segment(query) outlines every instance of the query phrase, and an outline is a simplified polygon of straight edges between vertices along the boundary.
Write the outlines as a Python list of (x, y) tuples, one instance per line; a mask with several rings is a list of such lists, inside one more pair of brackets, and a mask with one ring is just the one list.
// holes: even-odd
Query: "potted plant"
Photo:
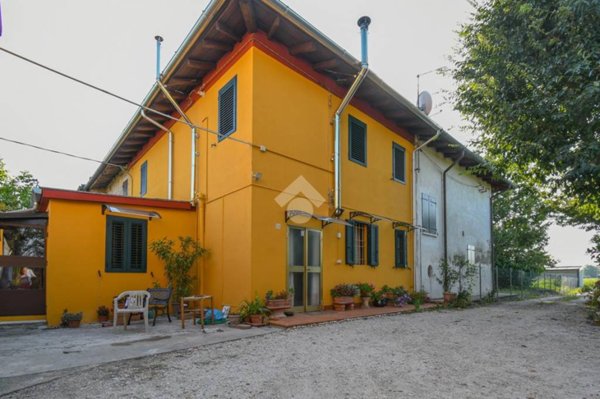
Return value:
[(335, 311), (343, 311), (347, 309), (352, 310), (354, 309), (354, 296), (358, 295), (358, 290), (356, 286), (351, 284), (339, 284), (330, 290), (333, 299), (333, 303)]
[(411, 302), (414, 306), (416, 312), (419, 312), (422, 304), (428, 302), (429, 298), (427, 292), (423, 290), (419, 291), (416, 291), (411, 294)]
[(81, 320), (82, 320), (83, 313), (81, 312), (75, 313), (71, 313), (66, 309), (64, 309), (61, 319), (61, 326), (71, 328), (79, 328)]
[(286, 317), (283, 311), (291, 308), (291, 299), (293, 292), (293, 288), (288, 290), (284, 290), (274, 293), (271, 289), (267, 292), (265, 297), (266, 303), (266, 307), (271, 313), (271, 318), (276, 319)]
[(385, 297), (386, 293), (382, 290), (378, 290), (380, 291), (373, 291), (371, 295), (371, 299), (374, 306), (377, 307), (385, 307), (387, 304), (388, 299)]
[(268, 315), (269, 311), (265, 306), (265, 304), (262, 299), (256, 296), (254, 300), (250, 301), (245, 300), (240, 306), (239, 315), (240, 315), (240, 319), (254, 326), (261, 326), (265, 324), (264, 321), (265, 316)]
[(452, 259), (452, 264), (443, 259), (440, 263), (441, 276), (436, 276), (436, 280), (442, 285), (444, 292), (444, 302), (449, 303), (456, 300), (456, 294), (451, 292), (452, 287), (457, 283), (459, 287), (459, 293), (465, 291), (469, 292), (473, 283), (473, 278), (476, 273), (476, 266), (470, 263), (464, 255), (460, 254), (455, 254)]
[(229, 313), (227, 320), (231, 326), (236, 326), (240, 324), (240, 314), (238, 313)]
[(188, 296), (192, 293), (192, 278), (189, 273), (196, 260), (207, 252), (207, 251), (198, 244), (199, 243), (188, 236), (186, 237), (179, 237), (179, 250), (174, 249), (174, 241), (164, 238), (154, 241), (150, 245), (150, 249), (160, 259), (164, 262), (165, 268), (165, 275), (168, 281), (169, 286), (173, 288), (173, 306), (176, 311), (180, 298)]
[(456, 294), (452, 293), (451, 290), (453, 286), (458, 280), (458, 276), (456, 272), (449, 262), (444, 259), (442, 259), (439, 266), (441, 274), (440, 277), (436, 275), (436, 279), (438, 283), (442, 285), (444, 302), (445, 304), (452, 302), (456, 296)]
[(374, 289), (374, 285), (369, 283), (359, 283), (356, 285), (359, 291), (361, 299), (362, 299), (362, 307), (365, 308), (370, 308), (369, 304), (371, 297), (372, 292), (373, 293)]
[(108, 321), (109, 316), (110, 312), (109, 308), (103, 305), (102, 305), (97, 308), (97, 310), (98, 322), (101, 323)]

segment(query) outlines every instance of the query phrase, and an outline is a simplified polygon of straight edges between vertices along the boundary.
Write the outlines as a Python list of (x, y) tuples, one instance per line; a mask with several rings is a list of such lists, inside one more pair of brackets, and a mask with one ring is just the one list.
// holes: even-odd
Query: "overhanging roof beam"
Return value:
[(272, 23), (268, 33), (268, 38), (271, 40), (278, 30), (281, 22), (281, 20), (279, 16), (277, 16)]
[(231, 28), (224, 24), (218, 21), (215, 25), (216, 30), (231, 39), (235, 42), (239, 42), (240, 38)]
[(240, 0), (240, 3), (239, 3), (243, 19), (246, 26), (248, 32), (252, 33), (256, 32), (257, 28), (255, 15), (253, 3), (251, 0)]
[(223, 51), (227, 51), (231, 50), (232, 46), (231, 45), (227, 43), (214, 40), (204, 40), (203, 42), (203, 46), (208, 49), (211, 49)]
[[(214, 68), (215, 67), (215, 63), (213, 62), (195, 59), (188, 59), (187, 61), (187, 65), (192, 68), (202, 70), (209, 70)], [(176, 79), (174, 77), (171, 81)]]
[(302, 43), (301, 43), (291, 47), (289, 51), (291, 55), (297, 55), (306, 53), (315, 52), (317, 49), (316, 45), (314, 41), (307, 41)]

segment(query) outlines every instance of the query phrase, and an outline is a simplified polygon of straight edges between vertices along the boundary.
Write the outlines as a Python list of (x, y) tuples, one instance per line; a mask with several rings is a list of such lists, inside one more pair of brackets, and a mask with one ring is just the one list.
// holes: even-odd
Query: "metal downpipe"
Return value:
[(156, 121), (151, 118), (146, 114), (144, 110), (141, 110), (141, 116), (146, 120), (155, 126), (162, 130), (166, 131), (168, 135), (168, 170), (167, 172), (168, 176), (167, 195), (167, 199), (172, 200), (173, 178), (173, 132), (168, 128)]
[(368, 27), (371, 22), (370, 17), (364, 16), (358, 20), (358, 24), (361, 29), (361, 69), (354, 82), (346, 94), (336, 112), (334, 118), (334, 215), (339, 217), (343, 212), (342, 203), (341, 164), (340, 150), (341, 144), (340, 135), (341, 115), (362, 83), (368, 73), (367, 42), (367, 37)]

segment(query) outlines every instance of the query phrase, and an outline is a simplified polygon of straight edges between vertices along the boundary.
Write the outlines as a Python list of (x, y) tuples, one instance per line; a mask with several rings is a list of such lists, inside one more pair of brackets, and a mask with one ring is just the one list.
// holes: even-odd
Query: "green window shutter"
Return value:
[(349, 116), (349, 138), (348, 143), (349, 155), (349, 159), (362, 165), (367, 166), (367, 128), (366, 124), (351, 116)]
[(401, 146), (396, 143), (393, 143), (393, 156), (392, 160), (393, 166), (393, 179), (401, 182), (405, 182), (405, 149)]
[(351, 224), (346, 226), (345, 227), (346, 249), (345, 253), (346, 259), (346, 264), (350, 265), (354, 265), (356, 261), (355, 258), (355, 247), (354, 228), (354, 224), (351, 220), (347, 222)]
[(407, 239), (406, 232), (402, 230), (395, 230), (395, 267), (399, 268), (403, 268), (407, 266)]
[(125, 241), (126, 237), (126, 226), (124, 222), (109, 216), (107, 218), (106, 241), (106, 248), (105, 271), (124, 271), (125, 267), (126, 252), (126, 245)]
[(130, 271), (144, 272), (146, 269), (147, 234), (147, 222), (145, 221), (132, 220), (130, 223), (129, 236), (130, 239), (128, 247), (129, 251), (129, 263)]
[(142, 220), (125, 218), (113, 216), (107, 216), (106, 229), (105, 272), (146, 272), (147, 236), (147, 220)]
[(368, 227), (368, 246), (367, 250), (368, 260), (368, 264), (371, 266), (379, 266), (379, 247), (378, 226), (375, 224), (369, 224)]
[(224, 87), (219, 90), (218, 97), (218, 122), (219, 142), (234, 132), (235, 132), (237, 123), (236, 119), (237, 117), (237, 75), (227, 83)]

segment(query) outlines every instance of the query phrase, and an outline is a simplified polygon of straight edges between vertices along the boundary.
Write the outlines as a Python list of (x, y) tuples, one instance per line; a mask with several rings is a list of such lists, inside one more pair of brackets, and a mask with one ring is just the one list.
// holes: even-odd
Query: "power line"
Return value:
[[(69, 75), (35, 61), (31, 59), (1, 47), (0, 50), (4, 52), (41, 68), (88, 87), (118, 99), (127, 103), (131, 104), (153, 113), (167, 118), (174, 121), (183, 123), (189, 126), (189, 127), (199, 129), (215, 135), (222, 139), (226, 139), (262, 149), (264, 146), (257, 145), (251, 142), (229, 136), (223, 137), (220, 133), (213, 130), (184, 121), (180, 118), (176, 118), (170, 115), (153, 109), (144, 105), (135, 102), (119, 95), (91, 84)], [(100, 163), (107, 164), (105, 161)], [(100, 161), (92, 160), (99, 163)]]
[(0, 47), (0, 50), (4, 52), (41, 68), (88, 87), (123, 101), (141, 108), (148, 111), (167, 118), (177, 121), (179, 121), (179, 119), (151, 108), (135, 102), (119, 95), (91, 84), (79, 79), (42, 64), (26, 57), (13, 52), (4, 48)]
[(4, 137), (0, 137), (0, 140), (37, 149), (40, 150), (49, 152), (70, 157), (83, 160), (94, 162), (101, 164), (118, 167), (122, 170), (124, 170), (123, 166), (86, 157), (76, 155), (60, 151), (31, 144), (15, 140), (9, 139)]

